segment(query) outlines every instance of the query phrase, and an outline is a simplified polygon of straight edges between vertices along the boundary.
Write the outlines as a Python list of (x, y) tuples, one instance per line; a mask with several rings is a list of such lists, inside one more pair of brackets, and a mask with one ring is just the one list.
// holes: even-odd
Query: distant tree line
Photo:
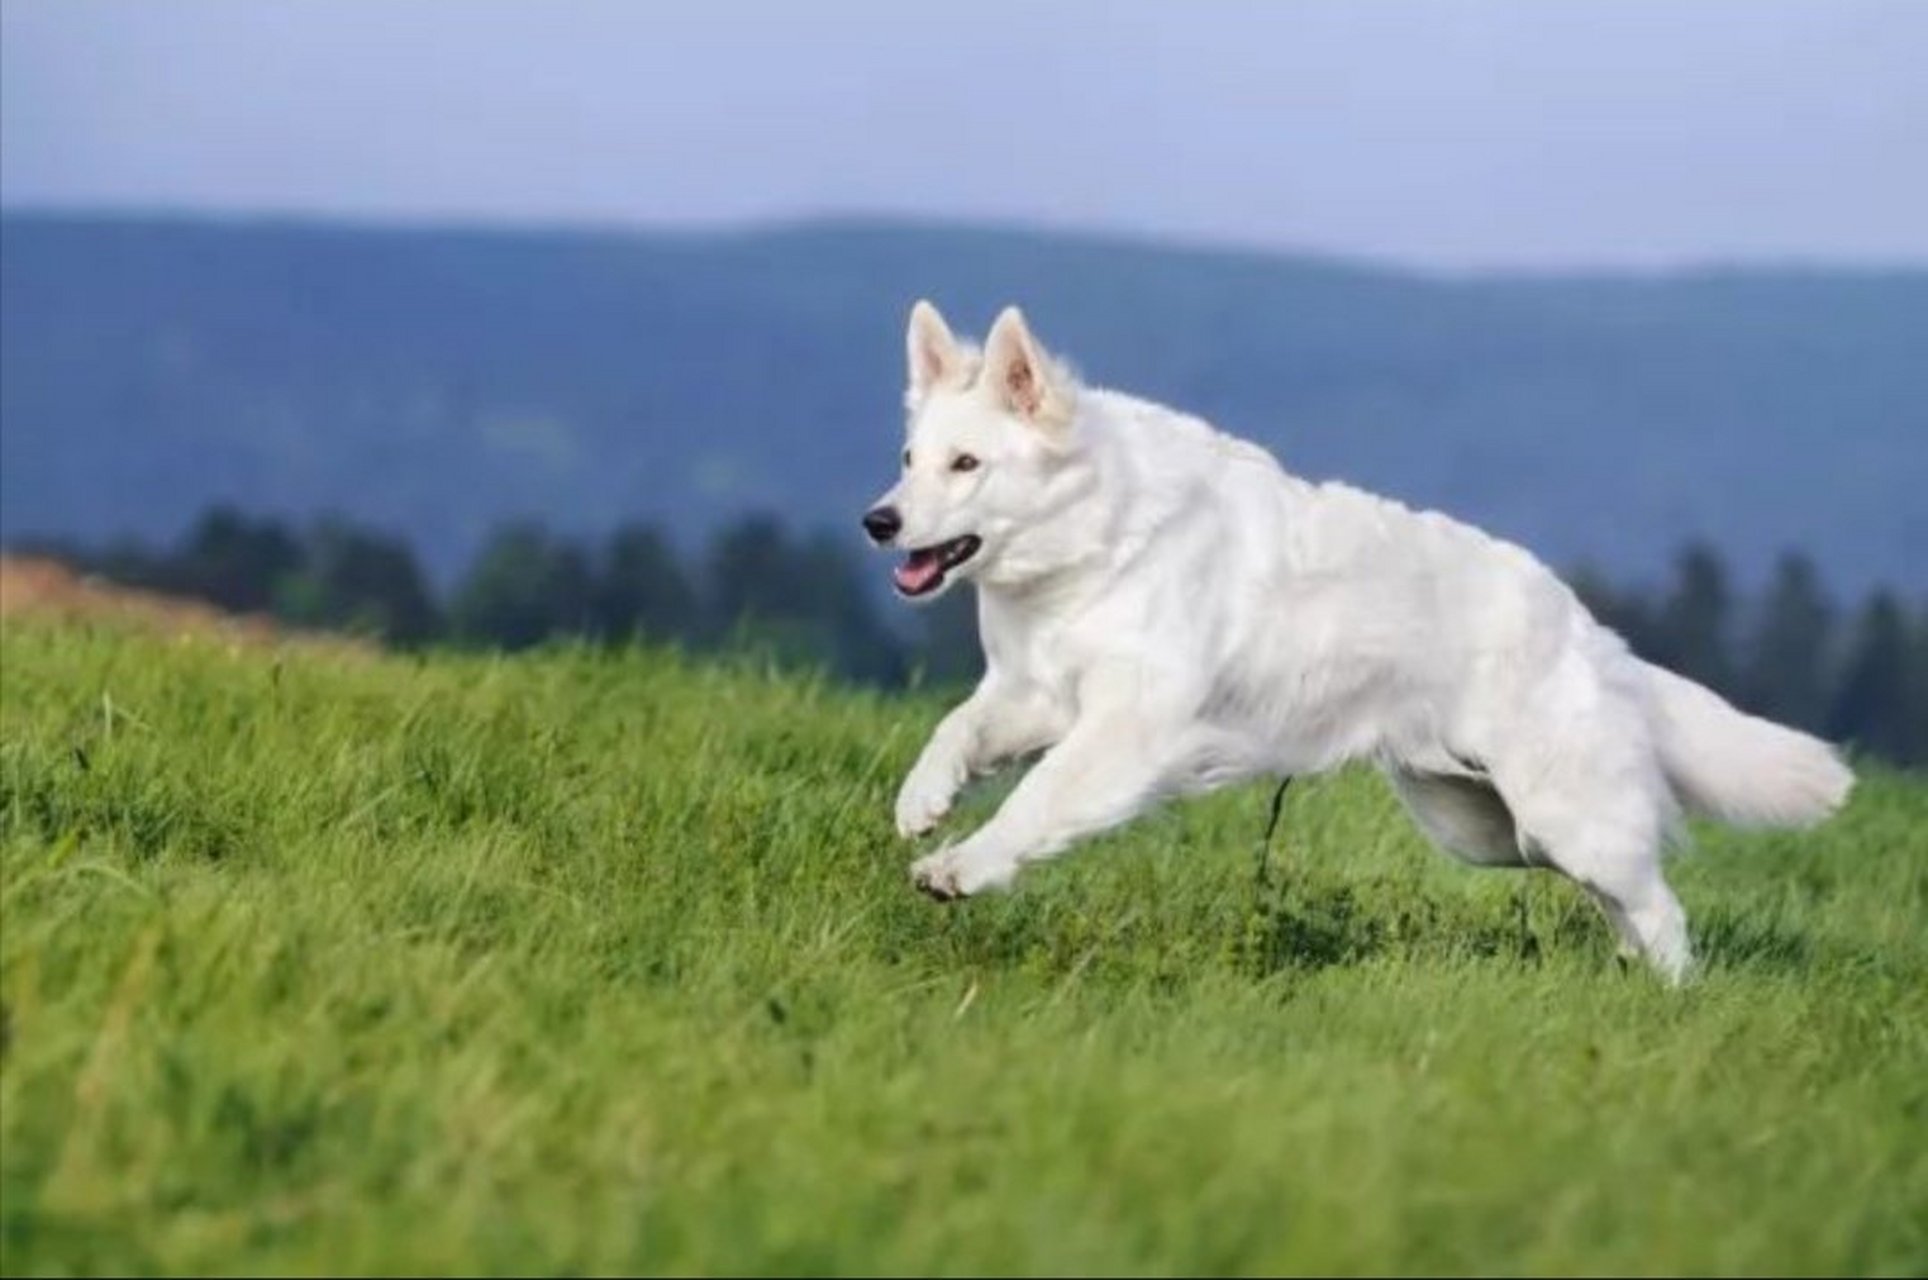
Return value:
[[(706, 652), (755, 652), (787, 666), (818, 668), (853, 681), (896, 688), (912, 682), (955, 684), (974, 679), (980, 664), (969, 593), (955, 592), (931, 608), (887, 616), (869, 574), (882, 574), (851, 537), (793, 531), (768, 514), (749, 514), (722, 528), (692, 555), (652, 524), (624, 524), (593, 545), (564, 538), (531, 521), (495, 528), (453, 587), (438, 599), (406, 542), (340, 519), (324, 518), (303, 528), (223, 506), (210, 509), (169, 547), (127, 541), (96, 549), (59, 545), (37, 548), (112, 581), (199, 598), (233, 611), (270, 614), (291, 624), (354, 632), (401, 648), (434, 644), (521, 649), (566, 636), (619, 646), (640, 639)], [(1781, 559), (1764, 591), (1743, 600), (1716, 552), (1692, 544), (1678, 555), (1669, 582), (1657, 590), (1614, 583), (1587, 565), (1567, 576), (1578, 595), (1640, 655), (1701, 681), (1744, 708), (1904, 764), (1928, 763), (1928, 597), (1910, 602), (1883, 588), (1845, 610), (1835, 602), (1810, 559), (1792, 551)]]
[(1569, 583), (1598, 619), (1618, 632), (1638, 655), (1713, 687), (1740, 708), (1904, 764), (1928, 763), (1928, 594), (1910, 603), (1888, 588), (1878, 588), (1848, 610), (1838, 606), (1812, 561), (1800, 552), (1783, 553), (1764, 589), (1750, 599), (1740, 598), (1718, 553), (1704, 544), (1690, 544), (1677, 555), (1670, 584), (1658, 592), (1616, 587), (1589, 566), (1568, 574)]
[(824, 531), (798, 535), (772, 516), (751, 513), (722, 529), (695, 556), (684, 554), (658, 526), (628, 523), (593, 545), (562, 537), (534, 521), (510, 522), (493, 529), (451, 589), (437, 594), (405, 540), (332, 516), (301, 527), (223, 505), (208, 509), (168, 546), (124, 539), (99, 548), (47, 541), (20, 548), (57, 558), (114, 583), (200, 599), (235, 612), (269, 615), (294, 626), (349, 632), (403, 649), (439, 644), (519, 650), (563, 637), (619, 646), (640, 639), (701, 651), (758, 652), (786, 666), (817, 667), (853, 681), (899, 687), (914, 679), (956, 681), (975, 675), (975, 637), (955, 603), (924, 615), (964, 623), (956, 643), (917, 643), (886, 623), (863, 572), (884, 573), (883, 562), (864, 564), (852, 543)]

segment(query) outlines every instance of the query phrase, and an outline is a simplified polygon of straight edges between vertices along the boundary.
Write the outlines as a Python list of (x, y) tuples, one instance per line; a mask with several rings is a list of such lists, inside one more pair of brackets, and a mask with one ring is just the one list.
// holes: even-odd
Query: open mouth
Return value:
[(911, 551), (905, 561), (896, 568), (893, 574), (894, 585), (898, 593), (908, 599), (930, 594), (943, 584), (949, 572), (968, 561), (982, 546), (979, 536), (968, 534), (939, 544)]

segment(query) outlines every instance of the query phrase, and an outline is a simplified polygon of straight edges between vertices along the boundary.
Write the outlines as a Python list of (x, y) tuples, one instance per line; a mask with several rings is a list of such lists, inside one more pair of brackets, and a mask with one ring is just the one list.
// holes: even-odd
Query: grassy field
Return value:
[(0, 1272), (288, 1272), (1781, 1272), (1922, 1273), (1928, 1262), (1928, 784), (1871, 770), (1844, 815), (1806, 837), (1707, 832), (1674, 871), (1708, 969), (1682, 993), (1615, 964), (1605, 927), (1578, 893), (1548, 876), (1467, 870), (1424, 849), (1376, 777), (1346, 773), (1291, 792), (1269, 876), (1254, 873), (1269, 791), (1256, 786), (1170, 809), (1030, 875), (1013, 895), (943, 909), (911, 893), (889, 799), (940, 707), (646, 654), (404, 658), (269, 652), (15, 621), (0, 646), (0, 1000)]

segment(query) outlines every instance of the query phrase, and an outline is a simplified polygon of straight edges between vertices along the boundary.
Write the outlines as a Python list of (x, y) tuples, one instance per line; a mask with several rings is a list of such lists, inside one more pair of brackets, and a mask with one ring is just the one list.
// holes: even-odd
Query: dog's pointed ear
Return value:
[(1018, 417), (1043, 427), (1057, 429), (1068, 425), (1071, 415), (1072, 388), (1065, 376), (1032, 335), (1019, 308), (1009, 305), (998, 316), (986, 340), (984, 373), (981, 380), (1001, 407)]
[(910, 313), (906, 337), (908, 371), (907, 400), (913, 405), (922, 400), (931, 388), (959, 379), (965, 368), (967, 355), (934, 305), (926, 299), (918, 299)]

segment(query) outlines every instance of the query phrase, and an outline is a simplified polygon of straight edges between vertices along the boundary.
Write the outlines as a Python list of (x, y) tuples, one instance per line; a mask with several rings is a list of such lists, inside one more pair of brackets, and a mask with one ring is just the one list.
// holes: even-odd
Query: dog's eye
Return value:
[(902, 455), (902, 461), (903, 465), (906, 469), (910, 468), (912, 461), (912, 452), (907, 448)]
[(951, 470), (955, 472), (969, 472), (977, 469), (980, 464), (978, 459), (974, 456), (969, 454), (958, 454), (951, 463)]

